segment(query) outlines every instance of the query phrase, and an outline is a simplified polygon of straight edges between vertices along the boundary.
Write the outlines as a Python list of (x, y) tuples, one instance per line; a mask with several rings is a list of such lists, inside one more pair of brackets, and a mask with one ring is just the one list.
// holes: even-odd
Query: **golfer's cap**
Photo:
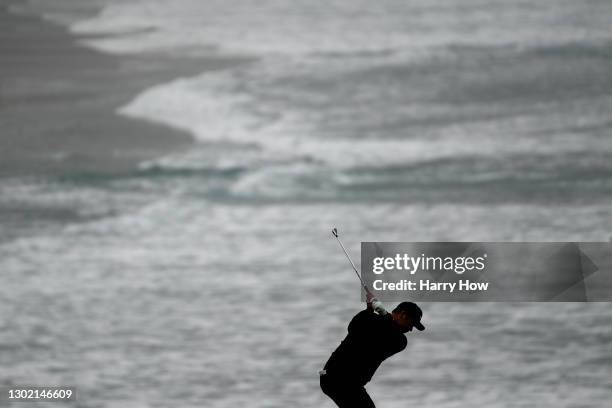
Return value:
[(411, 316), (415, 320), (414, 327), (420, 331), (424, 331), (425, 327), (421, 322), (422, 315), (423, 315), (422, 311), (419, 306), (412, 302), (401, 302), (395, 309), (395, 311), (404, 312)]

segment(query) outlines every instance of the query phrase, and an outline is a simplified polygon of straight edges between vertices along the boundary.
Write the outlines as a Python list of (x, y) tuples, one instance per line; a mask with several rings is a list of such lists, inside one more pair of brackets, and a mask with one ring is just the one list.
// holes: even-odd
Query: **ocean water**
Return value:
[[(67, 174), (57, 177), (0, 180), (0, 198), (4, 235), (0, 245), (2, 325), (0, 332), (3, 383), (74, 384), (79, 388), (78, 407), (332, 407), (331, 402), (319, 391), (317, 372), (344, 335), (349, 320), (362, 306), (353, 274), (329, 230), (338, 227), (350, 252), (359, 259), (359, 241), (607, 241), (612, 234), (612, 29), (612, 4), (606, 1), (427, 1), (204, 1), (189, 0), (91, 1), (102, 9), (94, 16), (85, 16), (76, 1), (30, 2), (78, 35), (87, 35), (86, 45), (115, 56), (141, 53), (190, 57), (245, 56), (245, 63), (187, 78), (178, 78), (143, 91), (117, 113), (190, 131), (199, 142), (191, 149), (142, 164), (137, 170), (113, 175)], [(425, 332), (410, 334), (407, 351), (384, 363), (368, 389), (379, 407), (605, 407), (612, 395), (612, 316), (609, 304), (462, 304), (424, 303)]]

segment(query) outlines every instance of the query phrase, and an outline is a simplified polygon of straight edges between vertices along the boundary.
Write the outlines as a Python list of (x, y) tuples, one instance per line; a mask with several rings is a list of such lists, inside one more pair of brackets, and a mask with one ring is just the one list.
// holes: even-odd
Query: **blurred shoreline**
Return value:
[(128, 171), (137, 167), (138, 163), (189, 147), (195, 142), (191, 134), (165, 125), (120, 116), (116, 110), (147, 88), (178, 77), (194, 75), (208, 69), (220, 69), (234, 61), (164, 56), (148, 54), (135, 56), (117, 57), (100, 53), (77, 43), (78, 39), (61, 26), (38, 17), (29, 11), (18, 14), (10, 10), (19, 2), (10, 2), (0, 7), (0, 23), (4, 28), (0, 37), (0, 74), (3, 84), (0, 90), (1, 125), (0, 144), (0, 176), (52, 175), (79, 172), (108, 173)]
[[(117, 194), (103, 189), (93, 198), (84, 200), (82, 195), (70, 196), (71, 182), (57, 186), (52, 183), (63, 180), (88, 180), (134, 174), (141, 163), (193, 148), (195, 142), (192, 133), (160, 123), (124, 116), (117, 111), (146, 89), (179, 77), (196, 75), (204, 71), (222, 69), (240, 62), (235, 59), (214, 57), (180, 57), (149, 53), (119, 57), (94, 50), (78, 43), (80, 37), (71, 35), (66, 27), (46, 20), (43, 11), (21, 1), (10, 1), (0, 6), (0, 111), (0, 222), (3, 231), (0, 244), (19, 237), (42, 234), (73, 223), (94, 220), (123, 213), (147, 204), (147, 197), (121, 206), (117, 202)], [(92, 4), (83, 4), (88, 12), (93, 11)], [(72, 187), (80, 192), (78, 182)]]

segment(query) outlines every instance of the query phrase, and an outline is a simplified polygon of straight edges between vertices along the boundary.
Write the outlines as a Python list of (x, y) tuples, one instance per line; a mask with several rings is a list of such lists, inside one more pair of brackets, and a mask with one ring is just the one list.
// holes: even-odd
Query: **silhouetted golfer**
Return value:
[(329, 397), (341, 408), (376, 408), (364, 387), (371, 379), (376, 370), (385, 359), (401, 351), (406, 347), (407, 341), (404, 333), (410, 332), (414, 327), (421, 331), (425, 329), (421, 322), (422, 310), (413, 302), (401, 302), (390, 315), (368, 290), (367, 299), (367, 308), (356, 315), (348, 325), (348, 334), (331, 356), (320, 373), (320, 384), (323, 391)]

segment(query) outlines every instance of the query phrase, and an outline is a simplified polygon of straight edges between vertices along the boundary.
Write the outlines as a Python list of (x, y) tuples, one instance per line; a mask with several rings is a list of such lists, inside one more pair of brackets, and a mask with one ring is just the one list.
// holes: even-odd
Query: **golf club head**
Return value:
[(333, 228), (332, 231), (332, 233), (334, 237), (338, 237), (338, 233), (336, 228)]

